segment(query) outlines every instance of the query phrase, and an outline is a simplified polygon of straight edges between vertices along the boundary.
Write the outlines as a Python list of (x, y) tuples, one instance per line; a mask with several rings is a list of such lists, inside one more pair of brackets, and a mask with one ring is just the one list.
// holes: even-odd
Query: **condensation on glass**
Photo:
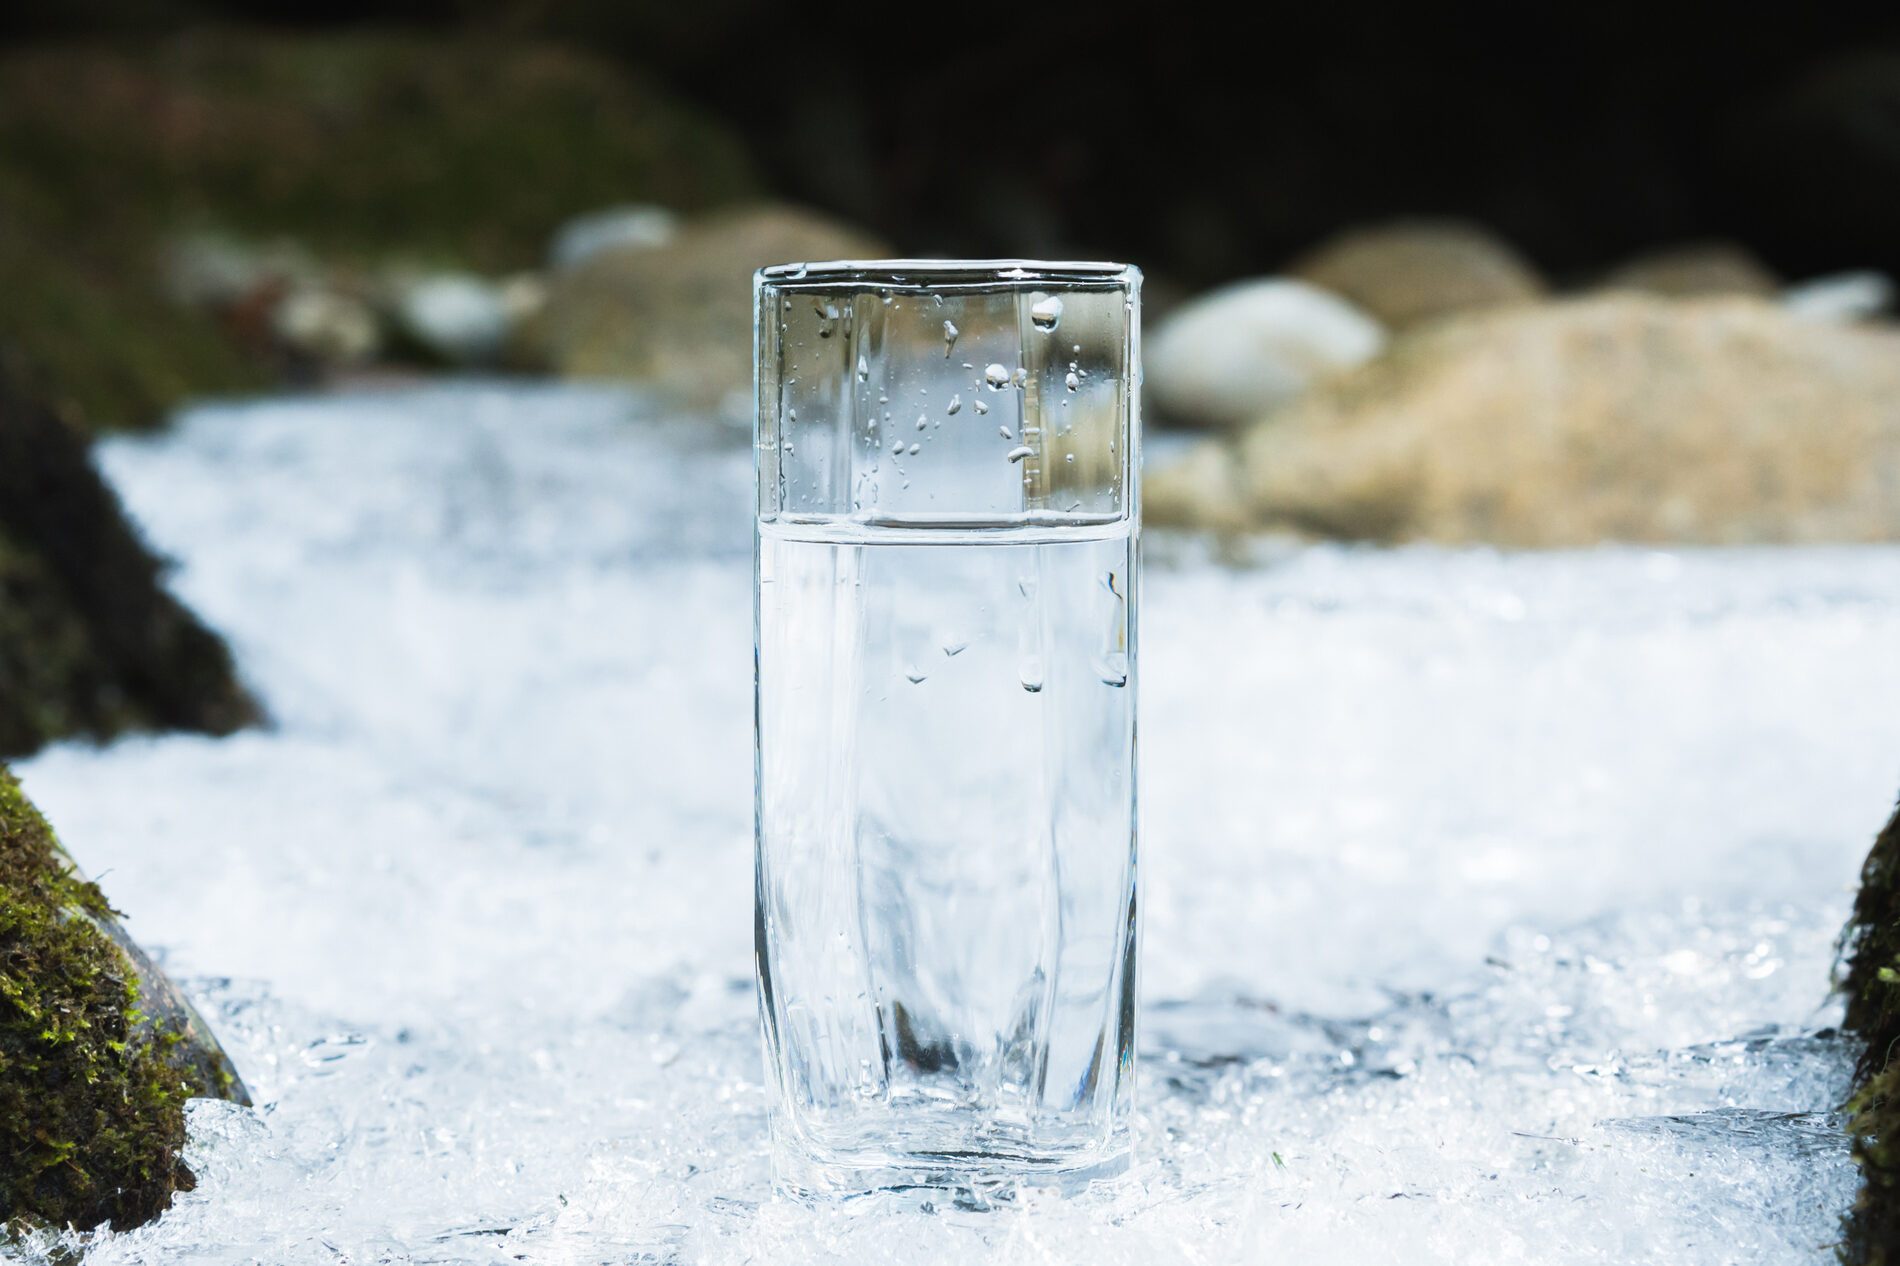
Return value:
[(993, 1192), (1024, 1181), (1069, 1185), (1125, 1167), (1131, 1144), (1137, 933), (1135, 734), (1139, 271), (1097, 263), (864, 261), (770, 267), (757, 275), (757, 963), (777, 1174), (784, 1189), (813, 1195), (924, 1187)]

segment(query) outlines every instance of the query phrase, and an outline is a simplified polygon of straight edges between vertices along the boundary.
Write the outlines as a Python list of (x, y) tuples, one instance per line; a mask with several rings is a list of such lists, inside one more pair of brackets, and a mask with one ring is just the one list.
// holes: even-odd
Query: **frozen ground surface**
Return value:
[[(157, 544), (180, 560), (176, 587), (230, 638), (277, 727), (222, 741), (175, 737), (53, 750), (22, 767), (27, 787), (224, 1033), (260, 1107), (197, 1106), (191, 1128), (200, 1186), (154, 1226), (86, 1243), (90, 1263), (1237, 1262), (1824, 1261), (1856, 1184), (1835, 1117), (1849, 1065), (1826, 984), (1858, 862), (1900, 782), (1900, 550), (1496, 553), (1307, 549), (1235, 570), (1186, 542), (1151, 539), (1143, 612), (1146, 942), (1139, 1162), (1128, 1179), (1075, 1201), (1036, 1198), (994, 1213), (803, 1209), (769, 1197), (750, 967), (749, 459), (730, 432), (665, 423), (637, 400), (608, 392), (472, 387), (201, 409), (164, 437), (109, 442), (103, 464)], [(32, 1259), (72, 1248), (44, 1238), (12, 1252)]]

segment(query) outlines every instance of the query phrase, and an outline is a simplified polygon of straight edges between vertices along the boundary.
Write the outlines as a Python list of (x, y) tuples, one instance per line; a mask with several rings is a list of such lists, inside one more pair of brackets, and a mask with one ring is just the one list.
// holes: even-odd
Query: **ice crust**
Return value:
[(1900, 549), (1529, 553), (1281, 547), (1238, 567), (1197, 542), (1151, 536), (1140, 619), (1145, 962), (1138, 1161), (1127, 1179), (1074, 1199), (1035, 1194), (988, 1213), (873, 1201), (812, 1210), (770, 1196), (751, 971), (750, 457), (743, 437), (618, 391), (477, 384), (199, 407), (162, 436), (107, 441), (101, 463), (154, 543), (179, 561), (175, 588), (230, 640), (276, 723), (226, 741), (173, 736), (60, 747), (22, 765), (26, 787), (223, 1033), (260, 1107), (195, 1104), (190, 1122), (199, 1186), (153, 1226), (83, 1240), (41, 1233), (0, 1252), (31, 1262), (83, 1248), (87, 1262), (1412, 1262), (1826, 1261), (1857, 1184), (1836, 1116), (1851, 1063), (1827, 980), (1858, 863), (1900, 784)]

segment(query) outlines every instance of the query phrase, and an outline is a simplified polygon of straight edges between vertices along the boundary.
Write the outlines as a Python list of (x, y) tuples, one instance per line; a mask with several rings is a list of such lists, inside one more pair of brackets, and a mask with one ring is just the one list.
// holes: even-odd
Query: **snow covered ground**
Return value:
[[(103, 464), (156, 544), (180, 560), (176, 588), (230, 639), (276, 725), (228, 740), (171, 737), (56, 749), (21, 766), (27, 788), (223, 1033), (260, 1106), (197, 1105), (191, 1123), (199, 1187), (154, 1226), (89, 1242), (88, 1262), (689, 1262), (1824, 1261), (1856, 1184), (1835, 1117), (1851, 1060), (1826, 994), (1833, 947), (1865, 849), (1900, 787), (1900, 549), (1536, 554), (1313, 548), (1231, 568), (1192, 542), (1151, 536), (1142, 613), (1145, 960), (1139, 1159), (1129, 1178), (1076, 1200), (1037, 1196), (995, 1213), (791, 1206), (769, 1194), (750, 958), (750, 467), (744, 439), (608, 391), (479, 385), (201, 408), (164, 436), (108, 442)], [(14, 1255), (59, 1254), (46, 1236)]]

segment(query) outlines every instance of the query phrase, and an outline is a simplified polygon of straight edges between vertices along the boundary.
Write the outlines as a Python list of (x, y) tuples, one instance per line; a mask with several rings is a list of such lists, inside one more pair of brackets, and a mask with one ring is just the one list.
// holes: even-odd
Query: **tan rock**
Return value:
[[(1240, 442), (1236, 478), (1250, 525), (1293, 527), (1346, 538), (1480, 542), (1532, 547), (1578, 546), (1603, 541), (1734, 543), (1900, 540), (1900, 331), (1807, 323), (1761, 301), (1741, 298), (1688, 300), (1606, 295), (1445, 321), (1398, 340), (1386, 356), (1316, 389), (1250, 430)], [(1161, 519), (1217, 525), (1233, 511), (1217, 496), (1205, 512), (1163, 499)]]
[(1521, 303), (1540, 298), (1548, 289), (1542, 277), (1513, 247), (1481, 226), (1453, 220), (1415, 220), (1350, 230), (1325, 241), (1292, 264), (1287, 273), (1342, 296), (1394, 330), (1448, 314)]
[(752, 271), (767, 264), (878, 256), (888, 253), (884, 244), (867, 234), (817, 213), (780, 205), (758, 205), (712, 214), (689, 222), (665, 245), (603, 249), (553, 278), (546, 302), (526, 335), (538, 358), (564, 376), (625, 379), (656, 385), (699, 407), (711, 406), (750, 390), (752, 371)]
[(1779, 294), (1781, 281), (1757, 256), (1738, 244), (1720, 241), (1687, 244), (1639, 256), (1618, 267), (1605, 278), (1604, 287), (1678, 297), (1725, 295), (1746, 295), (1768, 298)]

